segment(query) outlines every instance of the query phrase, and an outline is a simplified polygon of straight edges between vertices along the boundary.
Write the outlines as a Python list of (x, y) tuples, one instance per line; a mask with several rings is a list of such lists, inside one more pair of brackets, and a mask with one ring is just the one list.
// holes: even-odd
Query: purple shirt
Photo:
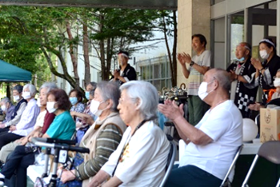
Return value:
[(6, 116), (4, 121), (1, 123), (5, 123), (11, 120), (13, 119), (11, 119), (14, 112), (15, 106), (11, 104), (9, 105), (11, 105), (6, 112)]
[(40, 112), (40, 108), (37, 106), (36, 101), (33, 97), (27, 104), (27, 105), (24, 111), (23, 112), (20, 120), (16, 126), (17, 130), (13, 131), (12, 133), (23, 136), (27, 136), (33, 129), (36, 122), (37, 117)]

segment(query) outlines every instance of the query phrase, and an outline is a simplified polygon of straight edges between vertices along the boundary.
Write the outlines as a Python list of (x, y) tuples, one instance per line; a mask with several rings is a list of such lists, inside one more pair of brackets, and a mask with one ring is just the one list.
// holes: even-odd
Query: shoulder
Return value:
[(203, 55), (208, 55), (206, 56), (211, 55), (211, 51), (209, 50), (205, 50), (203, 53)]
[(143, 126), (139, 128), (139, 134), (142, 134), (144, 138), (144, 136), (147, 136), (151, 138), (154, 139), (161, 137), (161, 135), (164, 135), (163, 131), (159, 128), (157, 124), (156, 124), (152, 121), (147, 121)]
[(231, 117), (234, 120), (238, 120), (242, 119), (241, 113), (232, 100), (228, 100), (213, 109), (212, 113), (211, 111), (211, 116), (218, 116), (224, 118), (230, 119)]

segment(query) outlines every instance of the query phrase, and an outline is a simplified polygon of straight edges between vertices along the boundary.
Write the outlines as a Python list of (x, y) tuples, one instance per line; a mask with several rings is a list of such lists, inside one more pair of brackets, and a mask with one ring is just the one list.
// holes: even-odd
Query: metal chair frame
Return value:
[(173, 167), (176, 155), (176, 149), (177, 147), (175, 143), (171, 140), (170, 141), (170, 150), (167, 161), (166, 167), (166, 171), (162, 181), (160, 185), (160, 187), (163, 187), (165, 184)]
[[(223, 187), (229, 179), (228, 178), (231, 172), (234, 167), (237, 160), (243, 148), (243, 143), (242, 145), (238, 147), (237, 151), (229, 168), (220, 186), (221, 187)], [(227, 184), (226, 186), (228, 186)]]
[[(280, 141), (269, 141), (264, 143), (263, 143), (259, 149), (258, 152), (254, 158), (254, 159), (246, 176), (243, 183), (242, 182), (242, 187), (246, 187), (248, 186), (247, 183), (252, 172), (256, 164), (259, 157), (262, 157), (271, 162), (275, 164), (280, 164)], [(280, 186), (280, 177), (279, 179), (276, 186)]]

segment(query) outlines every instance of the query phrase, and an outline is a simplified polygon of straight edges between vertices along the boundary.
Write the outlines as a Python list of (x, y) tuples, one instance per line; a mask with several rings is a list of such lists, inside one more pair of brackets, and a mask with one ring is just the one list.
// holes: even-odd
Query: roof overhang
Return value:
[(177, 10), (177, 0), (140, 0), (142, 1), (136, 0), (118, 0), (120, 1), (114, 0), (0, 0), (0, 5), (15, 5), (36, 6), (60, 6), (67, 7), (71, 6), (80, 7), (105, 7), (120, 8), (141, 9), (158, 9), (173, 10)]

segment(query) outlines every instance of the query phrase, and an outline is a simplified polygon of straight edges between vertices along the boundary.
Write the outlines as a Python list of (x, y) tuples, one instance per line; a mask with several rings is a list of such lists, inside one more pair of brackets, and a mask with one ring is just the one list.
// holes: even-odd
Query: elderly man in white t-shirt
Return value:
[(182, 105), (178, 107), (175, 102), (167, 101), (165, 103), (158, 106), (159, 110), (167, 117), (173, 121), (181, 138), (188, 144), (177, 169), (173, 169), (165, 186), (172, 186), (180, 187), (178, 186), (215, 187), (220, 186), (220, 185), (228, 170), (238, 147), (242, 144), (242, 117), (240, 112), (233, 102), (229, 98), (229, 91), (231, 83), (230, 78), (225, 70), (219, 69), (210, 69), (204, 76), (203, 81), (199, 88), (198, 94), (201, 99), (211, 106), (211, 107), (205, 114), (200, 122), (195, 127), (185, 120), (183, 116), (183, 107)]

